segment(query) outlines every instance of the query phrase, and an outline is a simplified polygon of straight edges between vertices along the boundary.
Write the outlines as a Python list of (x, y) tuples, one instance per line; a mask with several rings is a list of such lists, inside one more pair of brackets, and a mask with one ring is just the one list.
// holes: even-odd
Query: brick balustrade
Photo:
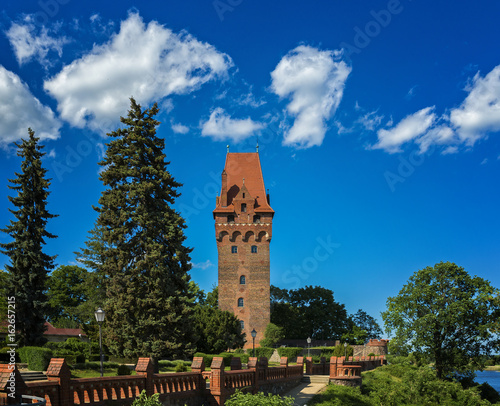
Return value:
[[(30, 395), (45, 398), (48, 406), (102, 406), (112, 400), (119, 406), (129, 406), (144, 389), (148, 396), (158, 393), (163, 404), (171, 406), (183, 405), (198, 406), (207, 401), (213, 406), (223, 405), (225, 400), (237, 389), (247, 392), (280, 392), (298, 384), (304, 373), (304, 363), (307, 375), (329, 375), (331, 381), (337, 384), (354, 386), (361, 385), (361, 371), (370, 370), (385, 363), (384, 355), (379, 357), (332, 357), (328, 363), (323, 357), (319, 364), (313, 364), (311, 357), (298, 357), (296, 365), (289, 365), (286, 357), (280, 358), (280, 367), (269, 367), (265, 356), (259, 359), (251, 357), (248, 363), (248, 369), (241, 369), (241, 360), (233, 358), (230, 371), (225, 371), (222, 357), (214, 357), (210, 371), (206, 371), (203, 358), (195, 357), (191, 366), (192, 372), (155, 374), (152, 361), (148, 358), (140, 358), (136, 367), (136, 375), (98, 378), (71, 379), (70, 369), (63, 358), (52, 358), (46, 374), (48, 381), (29, 382), (24, 383), (17, 369), (7, 364), (0, 366), (0, 405), (19, 403), (19, 395)], [(17, 400), (10, 397), (12, 381), (14, 381)], [(206, 382), (208, 379), (210, 384), (208, 389)]]

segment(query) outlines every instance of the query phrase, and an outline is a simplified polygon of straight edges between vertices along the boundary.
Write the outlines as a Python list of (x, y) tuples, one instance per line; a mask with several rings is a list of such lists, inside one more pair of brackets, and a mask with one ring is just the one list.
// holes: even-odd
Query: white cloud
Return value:
[(378, 127), (379, 127), (384, 117), (383, 115), (377, 115), (378, 110), (371, 112), (367, 113), (356, 120), (356, 122), (360, 123), (366, 130), (373, 131)]
[(24, 23), (20, 24), (14, 22), (6, 33), (14, 52), (20, 66), (32, 60), (37, 60), (41, 65), (46, 66), (50, 65), (48, 55), (50, 51), (55, 51), (61, 58), (64, 45), (70, 41), (64, 37), (57, 38), (50, 36), (47, 28), (43, 26), (37, 34), (37, 30), (35, 26), (31, 21), (31, 17), (27, 17)]
[(191, 263), (193, 269), (200, 269), (205, 270), (215, 265), (209, 260), (204, 261), (206, 262), (198, 263)]
[(179, 123), (173, 123), (172, 121), (171, 126), (172, 130), (176, 133), (181, 134), (185, 134), (189, 132), (189, 128), (186, 126)]
[(480, 164), (483, 165), (484, 165), (488, 162), (488, 158), (484, 158)]
[(389, 129), (381, 129), (377, 131), (378, 142), (370, 148), (375, 149), (382, 149), (390, 153), (401, 152), (401, 145), (405, 143), (416, 139), (426, 133), (434, 123), (436, 119), (436, 116), (433, 111), (435, 107), (427, 107), (413, 114), (409, 115), (403, 119), (395, 126)]
[(316, 48), (301, 45), (291, 51), (282, 58), (271, 75), (272, 79), (271, 90), (281, 98), (289, 98), (290, 102), (287, 106), (287, 113), (295, 118), (293, 125), (285, 130), (284, 139), (284, 144), (307, 148), (321, 145), (327, 129), (326, 121), (334, 114), (341, 100), (345, 83), (351, 69), (344, 61), (340, 60), (342, 55), (341, 51), (321, 51)]
[(247, 138), (260, 129), (264, 128), (263, 123), (255, 122), (250, 118), (242, 119), (233, 119), (221, 108), (219, 107), (213, 110), (208, 120), (202, 124), (202, 136), (209, 136), (218, 141), (230, 139), (237, 143)]
[(473, 145), (479, 139), (485, 137), (487, 132), (495, 132), (500, 131), (500, 65), (498, 65), (483, 78), (477, 72), (470, 86), (466, 89), (469, 93), (463, 103), (457, 108), (451, 110), (450, 115), (450, 122), (455, 127), (460, 140), (469, 146)]
[(59, 131), (61, 124), (54, 116), (53, 112), (49, 107), (42, 105), (40, 101), (32, 95), (28, 87), (16, 74), (7, 70), (0, 64), (0, 145), (4, 147), (13, 142), (28, 137), (28, 127), (31, 127), (39, 139), (56, 139), (60, 136)]
[(458, 153), (458, 147), (456, 146), (449, 146), (443, 150), (441, 154), (444, 155), (453, 154)]
[(113, 35), (107, 43), (95, 46), (89, 53), (74, 61), (55, 76), (44, 83), (44, 88), (57, 99), (60, 116), (74, 126), (81, 127), (88, 126), (95, 130), (107, 131), (127, 110), (129, 105), (129, 97), (133, 96), (139, 103), (148, 104), (174, 94), (186, 94), (196, 90), (206, 82), (219, 78), (224, 78), (232, 64), (230, 57), (217, 51), (212, 45), (201, 42), (187, 33), (176, 33), (154, 21), (146, 25), (138, 14), (130, 14), (126, 21), (122, 21), (119, 33)]
[(458, 143), (457, 137), (455, 132), (451, 128), (446, 125), (441, 125), (430, 129), (430, 130), (420, 137), (415, 140), (416, 143), (420, 145), (420, 153), (424, 153), (428, 150), (431, 145), (444, 145), (449, 144)]

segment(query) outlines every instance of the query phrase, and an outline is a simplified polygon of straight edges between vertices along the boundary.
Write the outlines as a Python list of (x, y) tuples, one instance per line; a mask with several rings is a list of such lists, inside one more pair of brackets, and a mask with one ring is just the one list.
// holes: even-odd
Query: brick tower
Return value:
[(225, 167), (222, 173), (222, 183), (221, 194), (217, 199), (214, 214), (218, 256), (219, 308), (233, 312), (240, 319), (247, 341), (245, 348), (252, 348), (252, 338), (250, 332), (254, 329), (258, 332), (255, 340), (256, 346), (264, 336), (264, 331), (270, 320), (270, 253), (269, 246), (272, 235), (272, 220), (275, 213), (270, 206), (269, 197), (266, 193), (258, 153), (227, 153)]

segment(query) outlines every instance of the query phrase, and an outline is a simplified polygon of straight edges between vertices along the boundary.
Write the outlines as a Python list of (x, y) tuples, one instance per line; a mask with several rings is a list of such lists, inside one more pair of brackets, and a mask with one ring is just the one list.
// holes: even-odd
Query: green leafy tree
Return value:
[(269, 323), (266, 327), (264, 334), (264, 339), (260, 341), (260, 347), (273, 347), (277, 344), (284, 339), (284, 332), (282, 327), (280, 327), (273, 323)]
[(346, 342), (353, 345), (363, 345), (366, 341), (368, 335), (366, 331), (357, 326), (358, 325), (353, 324), (352, 327), (351, 331), (342, 335), (341, 340), (342, 342)]
[(192, 321), (195, 330), (198, 336), (197, 351), (209, 354), (216, 354), (231, 349), (242, 348), (245, 342), (245, 335), (241, 330), (240, 320), (231, 312), (227, 311), (223, 311), (218, 308), (218, 289), (216, 285), (212, 291), (208, 293), (206, 297), (201, 298), (196, 305)]
[(2, 231), (10, 235), (13, 241), (1, 244), (2, 252), (10, 258), (10, 264), (5, 266), (9, 274), (8, 279), (8, 294), (15, 297), (16, 315), (16, 328), (20, 344), (28, 346), (40, 345), (45, 342), (43, 335), (45, 328), (45, 315), (47, 311), (47, 298), (45, 294), (47, 275), (54, 267), (53, 262), (55, 257), (47, 255), (43, 250), (47, 238), (57, 237), (46, 230), (48, 220), (56, 216), (49, 213), (47, 209), (50, 182), (46, 177), (47, 170), (43, 168), (41, 159), (45, 155), (42, 151), (43, 147), (38, 144), (39, 139), (29, 128), (29, 138), (16, 145), (18, 149), (17, 155), (23, 158), (21, 165), (21, 172), (16, 174), (16, 178), (10, 180), (9, 189), (15, 191), (16, 196), (8, 198), (15, 208), (9, 211), (16, 217)]
[[(8, 282), (8, 274), (4, 271), (0, 269), (0, 321), (4, 321), (7, 320), (8, 300), (7, 302), (8, 292), (7, 286)], [(0, 322), (0, 333), (7, 333), (7, 326)], [(1, 347), (4, 343), (0, 343)]]
[(461, 267), (449, 262), (441, 262), (432, 267), (427, 267), (414, 273), (398, 295), (387, 299), (387, 309), (382, 315), (388, 333), (394, 332), (394, 344), (402, 354), (414, 352), (418, 355), (429, 356), (434, 363), (437, 375), (440, 379), (452, 377), (456, 373), (467, 373), (482, 366), (486, 357), (500, 349), (500, 341), (498, 335), (498, 322), (500, 315), (500, 301), (498, 289), (493, 288), (488, 281), (476, 276), (472, 277)]
[(181, 186), (168, 171), (164, 151), (164, 140), (156, 136), (156, 128), (160, 123), (154, 118), (159, 111), (156, 104), (144, 111), (132, 97), (128, 116), (120, 119), (125, 127), (108, 134), (113, 140), (109, 142), (105, 158), (99, 163), (103, 168), (100, 178), (105, 187), (99, 200), (97, 226), (102, 235), (103, 251), (99, 253), (98, 268), (105, 281), (106, 300), (104, 306), (107, 315), (103, 325), (105, 341), (113, 354), (127, 357), (149, 355), (153, 357), (170, 356), (181, 356), (194, 350), (192, 325), (188, 322), (193, 312), (193, 299), (189, 290), (190, 248), (184, 246), (186, 225), (181, 216), (172, 207), (179, 194), (176, 190)]
[(259, 392), (255, 394), (249, 393), (244, 393), (238, 390), (225, 402), (225, 406), (294, 406), (294, 398), (290, 397), (282, 397), (279, 395), (274, 395), (270, 393), (266, 394)]
[(48, 278), (48, 284), (47, 297), (50, 308), (48, 313), (49, 319), (55, 327), (64, 328), (77, 328), (88, 321), (89, 317), (94, 314), (87, 315), (82, 311), (81, 306), (88, 301), (88, 292), (91, 288), (88, 284), (88, 273), (86, 269), (76, 266), (63, 265), (54, 270)]
[(351, 317), (354, 324), (361, 329), (366, 331), (367, 334), (366, 339), (380, 339), (383, 333), (381, 327), (374, 318), (361, 309), (360, 309)]
[(319, 286), (308, 286), (294, 290), (290, 290), (282, 289), (271, 286), (271, 322), (279, 326), (283, 327), (286, 338), (304, 338), (308, 337), (319, 340), (331, 340), (340, 339), (342, 335), (350, 330), (350, 321), (344, 305), (334, 301), (333, 291)]

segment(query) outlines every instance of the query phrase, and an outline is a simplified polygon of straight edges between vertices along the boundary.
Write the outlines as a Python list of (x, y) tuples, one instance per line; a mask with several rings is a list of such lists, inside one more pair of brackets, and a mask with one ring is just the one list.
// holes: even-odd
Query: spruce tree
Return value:
[(108, 134), (113, 140), (109, 142), (106, 155), (99, 164), (104, 168), (100, 176), (105, 188), (99, 200), (97, 226), (102, 233), (102, 245), (107, 248), (102, 254), (101, 273), (105, 276), (106, 300), (104, 304), (106, 315), (104, 325), (104, 339), (113, 354), (127, 356), (173, 356), (192, 352), (192, 327), (188, 320), (192, 315), (193, 299), (188, 289), (191, 249), (184, 246), (186, 225), (181, 216), (171, 207), (179, 194), (176, 189), (181, 186), (167, 170), (168, 163), (164, 151), (164, 140), (156, 136), (156, 128), (160, 123), (154, 119), (159, 110), (155, 103), (150, 109), (143, 110), (132, 97), (131, 107), (126, 118), (120, 117), (124, 127)]
[(43, 247), (46, 243), (45, 238), (56, 238), (46, 230), (47, 220), (56, 216), (49, 213), (46, 209), (50, 183), (46, 176), (47, 170), (42, 167), (41, 158), (46, 154), (42, 152), (43, 146), (38, 144), (39, 139), (30, 128), (28, 140), (22, 140), (20, 144), (15, 144), (18, 149), (17, 155), (23, 158), (21, 166), (21, 173), (15, 173), (17, 179), (10, 179), (9, 189), (16, 191), (17, 195), (9, 198), (15, 209), (8, 209), (15, 217), (3, 231), (11, 236), (13, 241), (1, 244), (2, 252), (10, 258), (10, 264), (5, 266), (8, 273), (8, 295), (15, 297), (16, 318), (15, 323), (20, 345), (41, 345), (46, 341), (43, 336), (45, 319), (44, 318), (48, 305), (45, 293), (47, 275), (54, 266), (53, 261), (55, 257), (50, 256), (43, 252)]

